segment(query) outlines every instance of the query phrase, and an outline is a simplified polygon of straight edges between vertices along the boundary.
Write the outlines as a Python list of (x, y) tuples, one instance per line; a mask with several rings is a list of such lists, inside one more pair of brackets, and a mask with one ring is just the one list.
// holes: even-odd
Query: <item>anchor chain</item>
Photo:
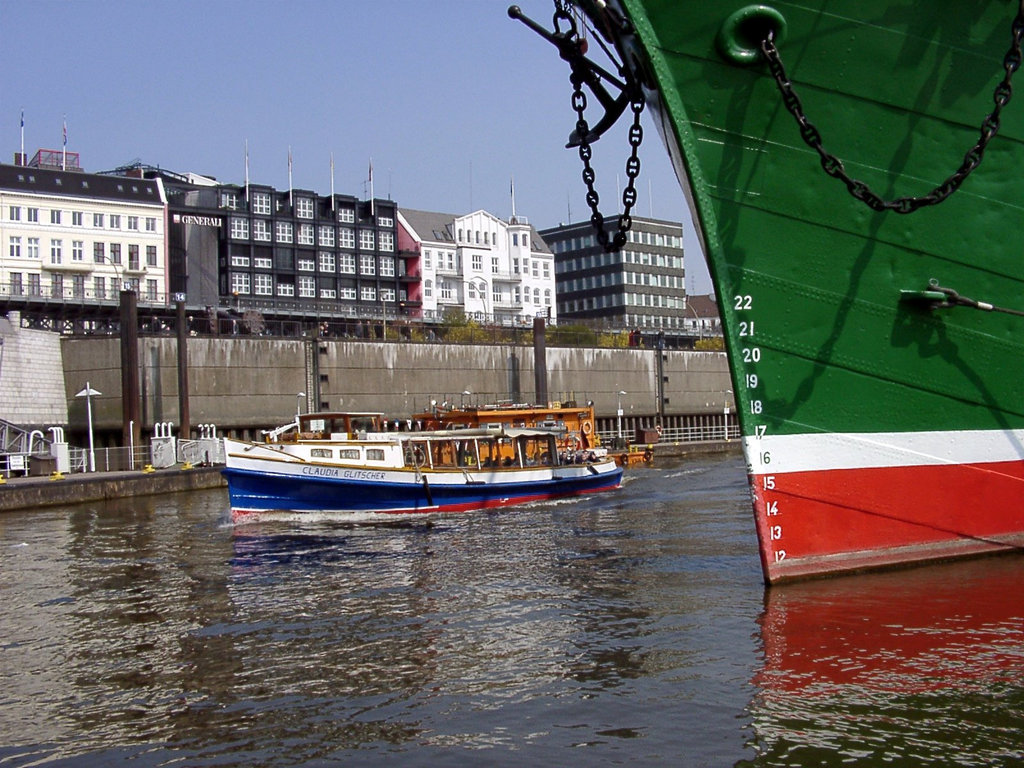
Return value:
[(846, 172), (842, 161), (824, 148), (821, 136), (815, 125), (809, 120), (785, 70), (771, 32), (760, 45), (782, 97), (784, 105), (797, 121), (803, 141), (820, 155), (822, 167), (827, 174), (844, 182), (850, 194), (875, 211), (891, 210), (897, 213), (910, 213), (922, 207), (939, 204), (949, 197), (981, 162), (987, 145), (999, 130), (1001, 111), (1011, 98), (1012, 93), (1011, 78), (1022, 64), (1022, 42), (1024, 38), (1024, 0), (1022, 0), (1012, 26), (1012, 43), (1003, 60), (1004, 78), (994, 89), (993, 98), (996, 107), (981, 123), (979, 140), (965, 155), (960, 167), (943, 182), (927, 194), (919, 197), (901, 197), (891, 200), (884, 200), (865, 183), (852, 177)]
[(605, 219), (599, 209), (599, 195), (594, 185), (597, 176), (590, 162), (593, 154), (589, 126), (584, 115), (588, 99), (583, 89), (584, 76), (574, 69), (569, 79), (573, 85), (572, 106), (577, 114), (576, 134), (579, 138), (578, 152), (583, 165), (582, 178), (587, 188), (586, 201), (591, 210), (591, 220), (598, 240), (605, 252), (614, 252), (620, 250), (627, 240), (627, 233), (632, 227), (631, 211), (637, 200), (635, 182), (640, 172), (641, 164), (637, 153), (643, 139), (643, 130), (640, 120), (645, 104), (641, 93), (631, 98), (630, 105), (634, 119), (628, 133), (628, 140), (632, 151), (625, 167), (628, 182), (622, 195), (623, 211), (619, 216), (617, 228), (612, 238), (604, 227)]

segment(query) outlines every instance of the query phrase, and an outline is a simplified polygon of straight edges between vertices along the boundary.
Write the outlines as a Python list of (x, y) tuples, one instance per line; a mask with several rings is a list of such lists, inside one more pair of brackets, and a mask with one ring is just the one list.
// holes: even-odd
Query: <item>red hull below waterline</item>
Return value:
[(751, 475), (764, 573), (770, 583), (809, 576), (1015, 549), (1024, 549), (1024, 461), (842, 469)]

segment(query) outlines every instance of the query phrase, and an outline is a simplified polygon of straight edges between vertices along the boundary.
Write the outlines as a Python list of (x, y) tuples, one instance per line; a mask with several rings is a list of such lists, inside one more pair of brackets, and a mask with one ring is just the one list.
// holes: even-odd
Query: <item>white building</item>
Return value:
[(77, 154), (41, 150), (29, 165), (0, 165), (0, 293), (8, 302), (44, 298), (50, 301), (117, 301), (120, 289), (133, 287), (140, 303), (166, 303), (167, 299), (166, 199), (161, 181), (91, 174), (79, 171)]
[(461, 216), (399, 208), (398, 216), (402, 239), (420, 252), (420, 291), (422, 318), (426, 320), (441, 320), (450, 308), (461, 308), (470, 317), (482, 322), (509, 325), (532, 323), (533, 317), (542, 316), (556, 322), (554, 255), (524, 217), (517, 216), (505, 221), (483, 210)]

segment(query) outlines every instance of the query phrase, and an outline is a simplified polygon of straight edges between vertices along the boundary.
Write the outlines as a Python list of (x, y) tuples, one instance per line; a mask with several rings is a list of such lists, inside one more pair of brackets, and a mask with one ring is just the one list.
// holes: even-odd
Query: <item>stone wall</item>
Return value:
[(10, 312), (6, 318), (0, 317), (0, 418), (24, 428), (45, 430), (51, 426), (62, 426), (68, 423), (67, 398), (80, 390), (67, 391), (63, 371), (60, 337), (56, 333), (20, 328), (20, 313)]

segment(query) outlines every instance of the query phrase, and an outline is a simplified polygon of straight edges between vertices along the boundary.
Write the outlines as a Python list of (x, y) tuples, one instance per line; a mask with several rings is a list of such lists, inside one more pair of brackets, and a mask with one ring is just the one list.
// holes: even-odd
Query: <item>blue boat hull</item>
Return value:
[[(397, 482), (380, 479), (328, 476), (301, 476), (227, 467), (223, 472), (227, 480), (232, 510), (237, 513), (282, 510), (302, 512), (320, 511), (398, 513), (456, 512), (518, 504), (538, 500), (579, 495), (610, 490), (621, 485), (622, 469), (617, 467), (609, 471), (579, 471), (538, 479), (485, 482), (432, 482), (429, 475)], [(388, 476), (393, 473), (362, 472), (353, 474)]]

